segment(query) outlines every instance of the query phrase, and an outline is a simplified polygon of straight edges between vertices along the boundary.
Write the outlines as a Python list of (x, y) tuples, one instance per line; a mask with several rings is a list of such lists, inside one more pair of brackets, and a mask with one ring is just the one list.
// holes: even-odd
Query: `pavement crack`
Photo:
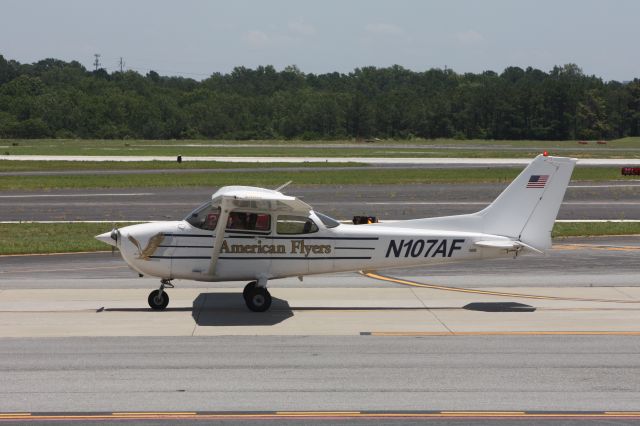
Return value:
[(618, 292), (625, 296), (626, 297), (631, 298), (629, 299), (635, 300), (636, 298), (634, 296), (627, 293), (622, 290), (618, 287), (611, 287), (613, 288)]
[(437, 315), (434, 311), (427, 306), (424, 302), (416, 293), (414, 288), (410, 288), (410, 289), (412, 293), (419, 301), (428, 312), (451, 334), (455, 334)]

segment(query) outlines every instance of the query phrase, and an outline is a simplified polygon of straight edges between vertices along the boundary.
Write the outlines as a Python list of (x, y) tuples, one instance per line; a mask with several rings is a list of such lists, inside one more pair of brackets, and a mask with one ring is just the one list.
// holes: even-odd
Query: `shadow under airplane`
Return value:
[[(337, 311), (344, 310), (355, 311), (394, 311), (423, 309), (428, 310), (452, 310), (461, 309), (485, 312), (534, 312), (536, 308), (529, 305), (513, 302), (478, 302), (470, 303), (462, 307), (341, 307), (306, 307), (292, 308), (286, 300), (273, 297), (271, 310), (260, 313), (248, 311), (241, 294), (222, 292), (212, 293), (200, 293), (193, 302), (192, 307), (185, 307), (165, 308), (165, 312), (191, 312), (194, 320), (198, 326), (271, 326), (282, 322), (294, 316), (294, 311)], [(158, 312), (148, 308), (100, 308), (96, 312)]]
[(293, 316), (293, 312), (287, 301), (276, 297), (272, 297), (272, 304), (270, 310), (260, 313), (248, 311), (241, 294), (233, 293), (201, 293), (193, 302), (192, 316), (198, 326), (269, 326), (277, 324)]
[(533, 312), (537, 309), (532, 306), (520, 303), (514, 302), (474, 302), (463, 306), (463, 309), (467, 310), (487, 312)]

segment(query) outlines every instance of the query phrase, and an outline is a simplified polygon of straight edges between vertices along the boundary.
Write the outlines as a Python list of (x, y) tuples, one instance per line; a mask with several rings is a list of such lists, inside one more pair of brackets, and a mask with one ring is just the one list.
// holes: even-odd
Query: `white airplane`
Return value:
[(241, 186), (225, 186), (212, 195), (212, 200), (199, 207), (181, 221), (154, 222), (123, 227), (95, 237), (119, 249), (125, 261), (140, 274), (162, 278), (160, 288), (149, 293), (148, 302), (152, 309), (165, 309), (170, 302), (165, 288), (173, 288), (172, 279), (185, 279), (211, 282), (224, 281), (250, 281), (244, 288), (243, 295), (247, 306), (251, 311), (261, 312), (269, 309), (272, 299), (267, 287), (269, 280), (315, 274), (418, 266), (446, 262), (516, 256), (521, 252), (541, 253), (551, 247), (551, 231), (575, 165), (576, 159), (549, 156), (545, 154), (537, 156), (498, 197), (493, 203), (478, 213), (362, 225), (343, 224), (314, 210), (303, 201), (275, 190)]

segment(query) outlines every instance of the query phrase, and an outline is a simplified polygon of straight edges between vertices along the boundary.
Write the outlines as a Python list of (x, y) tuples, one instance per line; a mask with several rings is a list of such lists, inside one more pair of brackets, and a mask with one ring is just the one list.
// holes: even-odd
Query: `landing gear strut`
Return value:
[(246, 285), (243, 291), (243, 295), (246, 305), (251, 311), (258, 312), (266, 312), (270, 307), (272, 302), (272, 298), (265, 286), (259, 286), (255, 280)]
[(163, 290), (166, 288), (174, 288), (174, 285), (172, 284), (170, 279), (162, 279), (161, 284), (158, 290), (154, 290), (149, 294), (148, 301), (150, 307), (155, 310), (164, 310), (168, 306), (169, 302), (169, 295)]

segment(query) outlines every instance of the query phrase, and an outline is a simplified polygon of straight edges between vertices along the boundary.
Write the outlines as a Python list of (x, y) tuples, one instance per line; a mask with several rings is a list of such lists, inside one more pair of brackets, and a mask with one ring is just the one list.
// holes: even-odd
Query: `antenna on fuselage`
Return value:
[(291, 180), (287, 182), (275, 189), (275, 191), (277, 191), (279, 192), (293, 182), (292, 180)]

